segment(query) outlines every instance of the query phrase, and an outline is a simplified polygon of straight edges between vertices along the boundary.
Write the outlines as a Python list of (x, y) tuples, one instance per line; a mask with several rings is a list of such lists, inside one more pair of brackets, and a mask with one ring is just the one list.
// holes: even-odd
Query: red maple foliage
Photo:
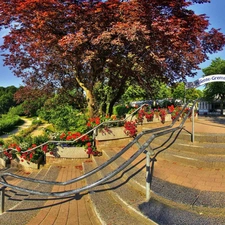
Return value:
[(225, 43), (225, 36), (217, 29), (208, 30), (209, 23), (205, 15), (197, 15), (187, 7), (194, 3), (205, 3), (209, 0), (134, 0), (128, 1), (110, 0), (106, 1), (44, 0), (1, 0), (0, 7), (0, 28), (8, 28), (9, 32), (4, 38), (4, 42), (0, 49), (5, 51), (5, 65), (9, 66), (18, 77), (22, 77), (25, 83), (43, 90), (47, 87), (60, 88), (64, 87), (66, 89), (80, 86), (84, 90), (91, 118), (97, 105), (94, 96), (94, 85), (99, 82), (109, 85), (113, 91), (111, 106), (118, 100), (125, 90), (127, 81), (135, 82), (150, 89), (155, 80), (163, 81), (169, 84), (186, 79), (187, 76), (194, 76), (199, 64), (207, 59), (207, 54), (221, 50)]

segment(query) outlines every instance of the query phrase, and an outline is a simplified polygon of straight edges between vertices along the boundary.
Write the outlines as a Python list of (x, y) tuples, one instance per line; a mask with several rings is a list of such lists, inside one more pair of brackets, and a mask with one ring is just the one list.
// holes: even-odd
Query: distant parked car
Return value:
[(130, 103), (130, 106), (133, 107), (140, 107), (142, 105), (147, 104), (151, 106), (152, 106), (153, 102), (152, 100), (144, 100), (140, 101), (134, 101)]

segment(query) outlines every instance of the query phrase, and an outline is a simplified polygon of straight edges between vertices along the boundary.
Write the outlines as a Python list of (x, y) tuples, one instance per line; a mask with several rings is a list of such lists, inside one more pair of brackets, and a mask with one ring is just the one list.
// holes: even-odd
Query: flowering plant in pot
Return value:
[[(101, 153), (99, 152), (98, 152), (92, 143), (93, 143), (92, 137), (91, 137), (88, 135), (83, 135), (79, 132), (72, 132), (68, 131), (70, 132), (64, 132), (60, 134), (56, 135), (55, 136), (54, 140), (65, 141), (70, 141), (74, 143), (62, 143), (61, 145), (64, 147), (84, 147), (85, 150), (88, 155), (98, 155)], [(76, 140), (77, 139), (79, 140)]]
[(145, 116), (145, 111), (143, 108), (139, 110), (138, 113), (136, 121), (139, 125), (139, 123), (142, 124)]
[(137, 133), (137, 126), (136, 122), (132, 121), (126, 121), (124, 124), (124, 133), (130, 137), (134, 137), (132, 138), (136, 137)]
[(150, 111), (146, 112), (145, 111), (145, 116), (148, 122), (153, 120), (154, 116), (154, 110), (151, 109)]
[[(26, 161), (28, 162), (39, 163), (44, 160), (44, 154), (45, 154), (41, 147), (33, 150), (32, 149), (38, 146), (35, 144), (33, 144), (28, 147), (27, 148), (28, 143), (20, 143), (22, 144), (13, 143), (9, 144), (4, 152), (5, 161), (6, 160), (10, 160), (17, 159), (22, 162)], [(47, 152), (47, 148), (43, 148), (46, 150)]]
[(165, 108), (161, 108), (160, 110), (159, 108), (159, 115), (161, 119), (161, 121), (164, 125), (165, 121), (165, 118), (167, 114), (167, 110)]
[(175, 120), (175, 119), (179, 114), (181, 110), (181, 107), (178, 106), (174, 107), (174, 105), (170, 105), (172, 106), (168, 106), (169, 113), (171, 114), (171, 119), (174, 120)]

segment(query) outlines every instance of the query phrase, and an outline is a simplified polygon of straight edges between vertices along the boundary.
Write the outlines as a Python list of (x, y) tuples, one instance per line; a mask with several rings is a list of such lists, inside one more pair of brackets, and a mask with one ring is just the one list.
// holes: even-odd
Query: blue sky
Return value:
[[(211, 3), (199, 4), (195, 4), (192, 8), (195, 12), (197, 14), (206, 14), (209, 18), (210, 23), (212, 28), (213, 27), (217, 29), (221, 27), (221, 32), (225, 34), (225, 0), (211, 0)], [(10, 71), (8, 67), (4, 67), (3, 64), (3, 60), (0, 56), (0, 86), (6, 87), (12, 85), (18, 87), (23, 84), (22, 83), (21, 79), (20, 79), (13, 75), (12, 71)], [(209, 56), (209, 60), (205, 61), (204, 63), (200, 64), (200, 68), (205, 68), (210, 65), (211, 61), (217, 57), (219, 57), (223, 59), (225, 59), (225, 47), (224, 50), (220, 52), (210, 55)], [(197, 79), (201, 77), (203, 73), (199, 69), (197, 76), (194, 78), (189, 78), (188, 81), (192, 81)], [(3, 30), (0, 33), (0, 45), (2, 42), (2, 37), (4, 34)]]

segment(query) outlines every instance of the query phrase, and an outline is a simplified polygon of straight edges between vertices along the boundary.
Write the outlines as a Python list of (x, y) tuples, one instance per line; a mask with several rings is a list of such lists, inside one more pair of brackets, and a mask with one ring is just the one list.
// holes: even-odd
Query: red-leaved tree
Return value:
[(89, 116), (93, 116), (97, 105), (94, 95), (94, 87), (97, 82), (109, 85), (114, 92), (110, 105), (112, 107), (125, 91), (127, 81), (136, 83), (148, 88), (151, 92), (151, 87), (155, 80), (171, 83), (185, 80), (187, 76), (194, 76), (199, 64), (207, 59), (207, 54), (221, 50), (225, 43), (225, 36), (216, 29), (207, 30), (209, 23), (205, 15), (197, 15), (187, 7), (194, 3), (205, 3), (209, 0), (196, 1), (176, 0), (132, 0), (128, 1), (110, 0), (106, 1), (44, 0), (1, 0), (0, 7), (0, 28), (9, 28), (9, 32), (4, 38), (4, 42), (0, 49), (5, 51), (4, 57), (6, 65), (12, 69), (15, 75), (22, 78), (26, 85), (41, 91), (67, 88), (81, 87), (84, 91), (88, 107)]

